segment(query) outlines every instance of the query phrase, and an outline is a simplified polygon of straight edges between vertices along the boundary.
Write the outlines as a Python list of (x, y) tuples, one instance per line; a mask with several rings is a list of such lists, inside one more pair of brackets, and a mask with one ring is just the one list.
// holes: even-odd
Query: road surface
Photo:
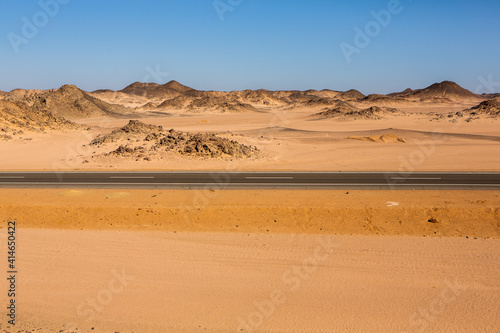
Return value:
[(248, 189), (254, 188), (289, 189), (433, 189), (500, 189), (500, 172), (495, 173), (465, 172), (430, 172), (420, 173), (378, 172), (0, 172), (0, 188), (66, 188), (70, 187), (99, 188), (174, 188), (193, 189), (200, 188), (223, 189), (239, 188)]

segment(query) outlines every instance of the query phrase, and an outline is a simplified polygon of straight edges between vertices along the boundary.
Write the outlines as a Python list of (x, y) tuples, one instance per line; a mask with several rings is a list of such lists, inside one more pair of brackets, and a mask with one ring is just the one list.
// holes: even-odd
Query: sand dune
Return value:
[(383, 134), (381, 135), (376, 135), (367, 137), (355, 136), (351, 136), (346, 139), (365, 141), (373, 142), (386, 143), (407, 143), (404, 139), (393, 134)]

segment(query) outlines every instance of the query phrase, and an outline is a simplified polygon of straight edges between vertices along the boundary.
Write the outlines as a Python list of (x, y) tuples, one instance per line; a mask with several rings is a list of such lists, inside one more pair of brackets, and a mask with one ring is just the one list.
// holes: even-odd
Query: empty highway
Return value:
[(500, 189), (500, 173), (480, 172), (425, 172), (411, 173), (389, 172), (0, 172), (0, 187), (5, 188), (137, 188), (171, 188), (194, 189), (204, 188), (217, 189), (228, 189), (237, 188), (250, 189), (254, 188), (285, 189), (429, 189)]

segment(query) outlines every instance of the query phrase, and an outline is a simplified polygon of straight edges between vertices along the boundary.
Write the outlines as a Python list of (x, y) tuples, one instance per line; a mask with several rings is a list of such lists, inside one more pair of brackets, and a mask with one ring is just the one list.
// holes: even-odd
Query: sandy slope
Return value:
[(496, 191), (387, 191), (293, 190), (225, 190), (207, 188), (202, 190), (151, 190), (19, 189), (0, 189), (0, 216), (17, 220), (20, 227), (25, 228), (164, 231), (175, 232), (219, 232), (317, 234), (403, 235), (443, 237), (487, 237), (500, 238), (500, 193)]
[(15, 329), (9, 328), (1, 321), (0, 330), (8, 332), (30, 329), (40, 332), (67, 332), (67, 328), (78, 328), (78, 332), (363, 332), (493, 332), (500, 326), (497, 310), (500, 299), (498, 280), (500, 273), (500, 240), (440, 239), (404, 237), (258, 235), (252, 234), (177, 233), (149, 232), (82, 231), (21, 229), (18, 233), (19, 252), (18, 297), (19, 322)]

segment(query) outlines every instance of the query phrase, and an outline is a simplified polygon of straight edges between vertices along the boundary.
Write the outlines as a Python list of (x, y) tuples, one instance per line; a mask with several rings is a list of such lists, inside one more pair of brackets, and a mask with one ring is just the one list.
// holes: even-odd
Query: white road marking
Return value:
[(153, 179), (156, 177), (150, 176), (141, 177), (137, 176), (133, 177), (117, 176), (112, 176), (108, 178), (113, 179)]
[(391, 180), (442, 180), (442, 178), (419, 178), (413, 177), (415, 178), (405, 177), (391, 177)]
[(255, 179), (259, 180), (266, 179), (272, 179), (276, 180), (285, 179), (295, 179), (292, 177), (245, 177), (245, 179)]
[(427, 186), (438, 187), (440, 186), (445, 187), (449, 186), (476, 187), (500, 187), (500, 184), (421, 184), (374, 184), (348, 183), (333, 183), (329, 184), (307, 183), (166, 183), (162, 182), (148, 183), (111, 183), (79, 182), (10, 182), (8, 183), (0, 184), (0, 187), (6, 185), (10, 186), (15, 185), (54, 185), (58, 186), (65, 185), (98, 185), (102, 186), (109, 185), (146, 185), (150, 186), (155, 185), (195, 186), (197, 187), (204, 186), (217, 186), (221, 187), (242, 186), (247, 186), (251, 187), (256, 186), (317, 186), (333, 187), (344, 186), (356, 186), (360, 187), (371, 186), (386, 187), (397, 186), (401, 187), (416, 186)]

